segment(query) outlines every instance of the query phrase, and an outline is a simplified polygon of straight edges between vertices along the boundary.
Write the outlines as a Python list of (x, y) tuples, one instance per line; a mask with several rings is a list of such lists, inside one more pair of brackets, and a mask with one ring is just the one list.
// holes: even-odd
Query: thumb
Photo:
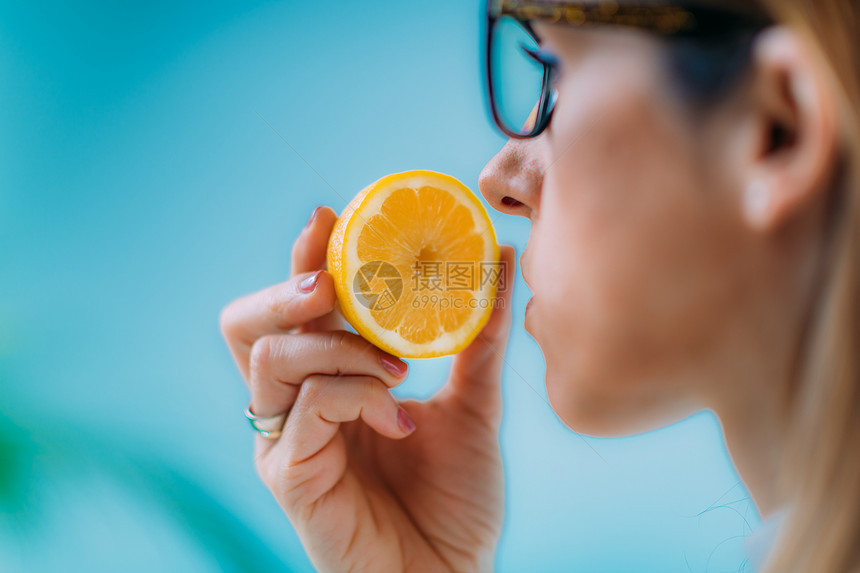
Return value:
[(449, 381), (443, 389), (450, 399), (456, 400), (461, 406), (496, 425), (501, 422), (501, 375), (504, 364), (504, 354), (510, 331), (511, 321), (511, 304), (515, 272), (515, 251), (513, 247), (505, 245), (500, 247), (501, 276), (497, 295), (490, 320), (471, 344), (454, 358)]

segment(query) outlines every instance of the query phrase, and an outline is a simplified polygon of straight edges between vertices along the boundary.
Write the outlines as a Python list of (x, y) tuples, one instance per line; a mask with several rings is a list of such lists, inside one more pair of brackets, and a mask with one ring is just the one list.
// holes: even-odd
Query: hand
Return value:
[[(293, 246), (291, 280), (235, 300), (221, 312), (221, 331), (251, 392), (251, 410), (259, 416), (274, 416), (290, 410), (283, 432), (276, 441), (255, 437), (256, 469), (294, 526), (313, 564), (321, 571), (491, 571), (503, 520), (503, 474), (498, 436), (502, 411), (500, 383), (504, 351), (510, 328), (510, 305), (515, 255), (512, 247), (501, 247), (508, 287), (486, 327), (474, 342), (454, 359), (448, 381), (430, 401), (406, 400), (400, 406), (389, 390), (404, 381), (408, 365), (342, 328), (346, 325), (337, 309), (331, 276), (323, 271), (326, 245), (337, 215), (330, 208), (319, 208)], [(414, 432), (401, 422), (400, 407), (415, 424)]]

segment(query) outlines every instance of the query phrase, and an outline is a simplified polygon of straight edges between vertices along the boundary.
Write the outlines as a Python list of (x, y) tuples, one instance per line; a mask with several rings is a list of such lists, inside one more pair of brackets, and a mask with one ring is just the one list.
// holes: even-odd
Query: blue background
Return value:
[[(287, 520), (255, 474), (251, 459), (252, 436), (241, 413), (249, 397), (218, 330), (218, 311), (231, 300), (287, 278), (291, 243), (317, 203), (340, 209), (360, 188), (384, 174), (418, 168), (448, 172), (476, 190), (478, 172), (505, 141), (488, 124), (482, 100), (478, 3), (449, 0), (434, 2), (343, 2), (69, 3), (33, 0), (0, 4), (0, 497), (0, 570), (191, 571), (313, 570)], [(707, 412), (651, 434), (616, 440), (583, 439), (563, 427), (546, 403), (542, 355), (521, 325), (528, 289), (517, 279), (514, 326), (503, 381), (505, 415), (501, 437), (506, 468), (507, 514), (496, 566), (500, 572), (539, 571), (717, 572), (747, 570), (742, 539), (759, 519), (728, 458), (716, 420)], [(428, 396), (443, 383), (449, 361), (412, 361), (410, 378), (396, 393), (400, 396)], [(526, 222), (492, 213), (500, 239), (522, 251), (529, 231)]]

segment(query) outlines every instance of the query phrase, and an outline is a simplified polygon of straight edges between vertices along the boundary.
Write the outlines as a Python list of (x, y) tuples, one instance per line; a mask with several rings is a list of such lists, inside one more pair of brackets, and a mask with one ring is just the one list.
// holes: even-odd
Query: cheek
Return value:
[(564, 141), (577, 135), (577, 117), (560, 114), (553, 133), (553, 153), (564, 153), (546, 173), (534, 235), (537, 251), (535, 266), (541, 276), (536, 281), (537, 298), (553, 307), (542, 315), (556, 334), (567, 330), (568, 336), (554, 337), (551, 344), (559, 343), (558, 353), (576, 361), (581, 372), (591, 377), (620, 379), (622, 366), (632, 366), (640, 357), (647, 330), (654, 329), (647, 321), (659, 319), (660, 300), (666, 293), (658, 275), (663, 262), (679, 258), (677, 238), (686, 234), (688, 224), (699, 217), (689, 189), (695, 179), (680, 166), (687, 165), (682, 150), (664, 128), (650, 121), (655, 116), (647, 98), (629, 93), (624, 101), (609, 102), (614, 113), (604, 115), (565, 153)]
[[(532, 238), (536, 325), (532, 329), (547, 358), (547, 389), (556, 395), (558, 407), (579, 420), (571, 404), (589, 404), (593, 415), (616, 408), (619, 412), (641, 406), (683, 377), (680, 372), (706, 348), (716, 312), (726, 305), (720, 279), (730, 244), (721, 239), (719, 194), (706, 188), (694, 167), (690, 147), (665, 110), (646, 94), (622, 90), (624, 100), (607, 96), (595, 109), (613, 111), (609, 114), (580, 109), (566, 116), (553, 117), (553, 156), (558, 158), (547, 172)], [(595, 118), (591, 127), (582, 124), (582, 117)], [(578, 136), (575, 145), (564, 145)]]

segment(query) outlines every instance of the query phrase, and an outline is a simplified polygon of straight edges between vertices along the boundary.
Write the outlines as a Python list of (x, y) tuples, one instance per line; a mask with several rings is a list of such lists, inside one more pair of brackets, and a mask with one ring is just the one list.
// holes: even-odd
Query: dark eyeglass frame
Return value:
[(525, 133), (505, 124), (499, 112), (494, 95), (492, 61), (493, 32), (497, 20), (506, 16), (513, 17), (540, 45), (540, 41), (529, 22), (539, 20), (576, 26), (608, 25), (645, 30), (666, 37), (714, 38), (747, 32), (755, 33), (773, 24), (769, 17), (757, 11), (742, 12), (715, 7), (686, 4), (625, 3), (621, 4), (613, 1), (586, 2), (522, 0), (488, 0), (485, 25), (485, 84), (491, 116), (498, 129), (508, 137), (518, 139), (534, 138), (541, 134), (549, 124), (554, 108), (552, 97), (552, 66), (544, 62), (541, 93), (532, 129)]

